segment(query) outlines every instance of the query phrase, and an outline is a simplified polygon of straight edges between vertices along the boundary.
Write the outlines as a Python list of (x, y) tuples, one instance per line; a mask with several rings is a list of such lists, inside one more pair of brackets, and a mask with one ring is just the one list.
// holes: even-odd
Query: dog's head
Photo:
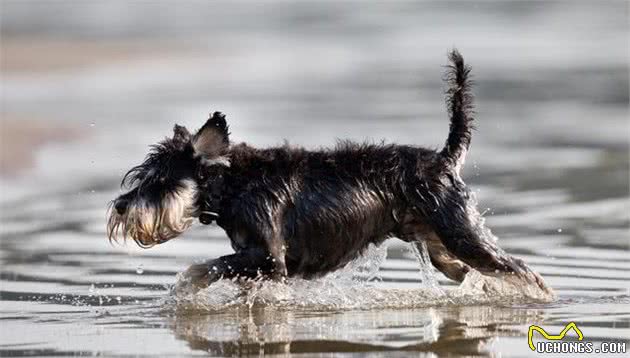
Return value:
[(109, 239), (116, 241), (121, 237), (125, 239), (129, 237), (142, 247), (150, 247), (167, 241), (177, 236), (189, 228), (197, 216), (203, 215), (201, 207), (204, 201), (203, 197), (214, 182), (218, 181), (224, 168), (230, 165), (228, 154), (229, 144), (229, 134), (225, 116), (219, 112), (215, 112), (207, 122), (193, 135), (183, 126), (175, 125), (173, 136), (153, 146), (143, 163), (132, 168), (124, 177), (121, 184), (127, 191), (112, 201), (109, 208), (107, 230)]

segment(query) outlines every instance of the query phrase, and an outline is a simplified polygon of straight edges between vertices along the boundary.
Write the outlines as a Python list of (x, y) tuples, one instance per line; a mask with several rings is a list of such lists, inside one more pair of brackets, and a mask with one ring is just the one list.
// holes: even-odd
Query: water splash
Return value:
[(498, 277), (488, 277), (474, 270), (470, 272), (460, 286), (446, 290), (440, 286), (435, 277), (425, 246), (419, 245), (415, 249), (420, 265), (421, 287), (410, 289), (397, 289), (378, 287), (376, 278), (381, 264), (385, 261), (387, 250), (385, 246), (368, 248), (364, 254), (341, 270), (316, 280), (306, 280), (292, 277), (286, 284), (268, 281), (252, 281), (244, 283), (230, 280), (221, 280), (200, 291), (171, 291), (165, 302), (166, 306), (180, 310), (205, 311), (218, 311), (233, 307), (266, 307), (317, 310), (408, 308), (429, 307), (451, 305), (461, 306), (473, 304), (540, 303), (554, 299), (534, 285), (528, 284), (514, 276)]
[(442, 289), (439, 284), (436, 278), (435, 278), (433, 265), (431, 263), (426, 242), (423, 241), (417, 244), (411, 244), (409, 245), (417, 260), (418, 260), (419, 266), (420, 279), (422, 283), (425, 288), (432, 289), (443, 293)]
[(349, 263), (343, 268), (327, 275), (327, 278), (332, 280), (339, 281), (367, 282), (376, 279), (381, 265), (386, 260), (387, 254), (387, 243), (385, 243), (380, 246), (376, 246), (371, 243), (366, 250), (357, 258)]
[(496, 297), (489, 302), (503, 303), (514, 302), (529, 302), (546, 303), (554, 301), (556, 297), (552, 290), (546, 291), (542, 289), (537, 285), (533, 276), (528, 273), (523, 276), (512, 274), (503, 274), (495, 276), (491, 276), (485, 275), (473, 269), (466, 276), (464, 280), (457, 289), (450, 294), (455, 299), (463, 297), (490, 297), (488, 298)]

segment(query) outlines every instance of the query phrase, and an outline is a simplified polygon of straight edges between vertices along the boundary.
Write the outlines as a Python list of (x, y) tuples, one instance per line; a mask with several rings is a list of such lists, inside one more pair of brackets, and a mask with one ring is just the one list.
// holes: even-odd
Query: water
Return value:
[[(575, 321), (589, 341), (630, 341), (630, 214), (628, 88), (628, 6), (626, 2), (372, 3), (358, 7), (353, 3), (250, 5), (188, 3), (175, 8), (166, 3), (109, 3), (50, 2), (2, 2), (2, 107), (3, 153), (11, 152), (0, 183), (0, 320), (0, 356), (164, 356), (281, 354), (404, 356), (415, 355), (530, 356), (526, 337), (529, 324), (539, 324), (551, 333), (559, 332), (569, 321)], [(170, 290), (188, 264), (231, 252), (224, 234), (215, 227), (196, 226), (182, 237), (149, 250), (109, 244), (105, 234), (105, 210), (124, 171), (141, 160), (148, 145), (167, 135), (175, 122), (197, 129), (212, 109), (227, 112), (235, 141), (245, 140), (259, 146), (289, 142), (310, 147), (332, 145), (336, 138), (374, 139), (441, 147), (447, 131), (440, 79), (447, 49), (456, 45), (472, 65), (477, 85), (477, 128), (463, 176), (478, 195), (479, 209), (503, 248), (526, 261), (543, 276), (558, 296), (550, 303), (507, 292), (489, 295), (479, 290), (480, 278), (472, 275), (459, 287), (419, 263), (413, 250), (393, 239), (386, 248), (372, 248), (352, 266), (318, 281), (291, 280), (287, 286), (259, 282), (243, 288), (231, 282), (220, 282), (194, 295), (174, 295)]]

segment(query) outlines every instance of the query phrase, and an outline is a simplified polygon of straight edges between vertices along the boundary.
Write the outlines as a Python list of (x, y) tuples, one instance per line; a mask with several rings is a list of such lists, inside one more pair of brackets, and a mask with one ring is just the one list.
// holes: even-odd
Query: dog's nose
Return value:
[(119, 215), (124, 215), (128, 205), (128, 201), (123, 199), (119, 199), (115, 201), (114, 206), (115, 209)]

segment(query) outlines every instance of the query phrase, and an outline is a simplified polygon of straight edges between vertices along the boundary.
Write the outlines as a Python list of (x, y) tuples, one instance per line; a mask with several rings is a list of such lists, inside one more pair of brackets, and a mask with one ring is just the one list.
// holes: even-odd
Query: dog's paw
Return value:
[(210, 278), (212, 275), (210, 272), (211, 269), (208, 264), (203, 263), (201, 264), (196, 264), (191, 266), (185, 271), (179, 274), (174, 289), (175, 294), (179, 295), (183, 294), (194, 293), (209, 286), (210, 282)]
[(512, 267), (514, 267), (513, 274), (517, 276), (529, 284), (537, 287), (545, 293), (545, 294), (553, 296), (554, 294), (552, 289), (547, 286), (542, 276), (533, 270), (521, 259), (516, 258), (512, 257)]
[[(286, 284), (288, 281), (287, 275), (282, 273), (277, 272), (273, 272), (269, 277), (272, 281), (283, 284)], [(263, 276), (259, 274), (258, 278), (259, 277), (261, 277), (262, 279)]]
[(534, 271), (530, 270), (525, 276), (526, 281), (527, 281), (532, 284), (535, 285), (546, 294), (553, 298), (555, 295), (553, 289), (546, 284), (544, 280), (540, 274)]
[[(495, 294), (500, 293), (509, 295), (514, 294), (521, 295), (545, 301), (552, 301), (555, 297), (554, 291), (547, 285), (541, 275), (530, 268), (523, 260), (513, 257), (503, 257), (501, 262), (505, 265), (505, 269), (496, 269), (492, 270), (487, 267), (479, 269), (473, 270), (482, 275), (475, 281), (479, 281), (473, 286), (487, 294)], [(469, 272), (464, 280), (472, 281), (468, 278)]]
[(207, 287), (209, 283), (208, 281), (210, 274), (210, 269), (208, 265), (204, 263), (192, 265), (184, 272), (184, 276), (188, 279), (191, 284), (196, 286), (203, 287)]

